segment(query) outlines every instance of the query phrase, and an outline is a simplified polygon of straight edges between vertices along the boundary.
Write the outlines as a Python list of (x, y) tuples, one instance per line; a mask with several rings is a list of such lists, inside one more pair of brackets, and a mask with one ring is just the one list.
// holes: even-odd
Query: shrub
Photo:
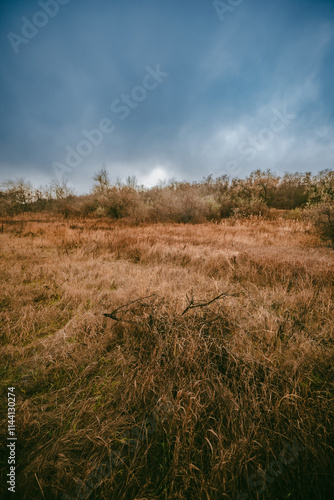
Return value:
[(169, 186), (159, 190), (154, 191), (150, 202), (152, 206), (151, 212), (153, 220), (166, 222), (187, 223), (200, 223), (206, 220), (213, 220), (219, 217), (219, 205), (215, 200), (213, 196), (209, 195), (201, 197), (201, 196), (192, 185), (182, 184), (175, 189)]
[(131, 216), (134, 212), (139, 203), (139, 194), (134, 188), (126, 186), (115, 186), (108, 189), (107, 193), (105, 197), (105, 206), (107, 210), (107, 215), (113, 218), (119, 219), (126, 217)]
[(236, 200), (235, 207), (233, 210), (233, 215), (236, 217), (248, 217), (254, 215), (268, 215), (269, 211), (267, 204), (259, 198), (251, 197), (250, 199), (244, 198), (240, 198)]
[(332, 245), (334, 245), (334, 203), (326, 202), (322, 203), (310, 208), (308, 212), (317, 232), (323, 240), (331, 242)]

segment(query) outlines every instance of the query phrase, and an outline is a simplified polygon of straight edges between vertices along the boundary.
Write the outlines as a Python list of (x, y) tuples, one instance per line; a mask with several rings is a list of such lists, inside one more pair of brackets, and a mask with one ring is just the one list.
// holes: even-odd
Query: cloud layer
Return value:
[[(1, 132), (0, 180), (22, 175), (37, 185), (48, 182), (57, 175), (55, 164), (63, 165), (63, 171), (79, 193), (88, 191), (95, 171), (105, 165), (113, 179), (136, 175), (139, 181), (151, 186), (161, 177), (194, 180), (210, 174), (243, 176), (258, 168), (270, 168), (277, 173), (300, 171), (317, 172), (322, 169), (333, 168), (334, 72), (334, 2), (284, 1), (272, 3), (263, 0), (219, 2), (199, 0), (170, 1), (152, 0), (119, 2), (78, 0), (42, 0), (37, 2), (29, 1), (1, 2), (1, 109), (2, 113)], [(81, 156), (81, 161), (69, 163), (66, 158), (72, 150)], [(109, 132), (102, 131), (102, 141), (96, 130), (100, 130), (101, 120)], [(279, 121), (277, 112), (286, 118)]]

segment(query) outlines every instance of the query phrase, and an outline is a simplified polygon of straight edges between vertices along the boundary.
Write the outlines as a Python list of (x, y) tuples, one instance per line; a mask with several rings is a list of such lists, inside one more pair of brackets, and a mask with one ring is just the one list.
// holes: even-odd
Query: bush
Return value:
[(267, 204), (263, 201), (258, 198), (252, 197), (250, 199), (244, 198), (239, 198), (236, 202), (235, 207), (233, 210), (233, 215), (236, 217), (242, 217), (242, 218), (251, 216), (256, 215), (258, 216), (263, 215), (268, 215), (269, 211)]
[(153, 191), (153, 195), (150, 200), (152, 207), (151, 211), (153, 220), (165, 222), (188, 223), (200, 223), (209, 220), (214, 220), (219, 218), (219, 205), (215, 200), (213, 196), (209, 195), (203, 197), (191, 186), (187, 184), (181, 184), (175, 189), (169, 186), (162, 189)]
[(139, 203), (139, 194), (134, 188), (126, 186), (115, 186), (108, 189), (103, 203), (107, 211), (107, 215), (113, 218), (120, 219), (126, 217), (132, 216), (136, 209)]
[(332, 246), (334, 246), (334, 203), (326, 202), (328, 203), (321, 203), (309, 209), (309, 215), (315, 227), (316, 231), (320, 236), (323, 240), (331, 242)]

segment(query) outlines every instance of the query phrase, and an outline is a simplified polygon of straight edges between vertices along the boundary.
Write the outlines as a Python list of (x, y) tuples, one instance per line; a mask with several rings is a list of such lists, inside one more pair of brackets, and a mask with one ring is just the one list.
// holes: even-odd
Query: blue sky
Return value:
[(0, 97), (2, 118), (1, 127), (0, 181), (23, 176), (38, 186), (64, 174), (77, 193), (89, 192), (95, 171), (105, 166), (112, 180), (136, 175), (140, 183), (150, 186), (160, 179), (199, 180), (210, 174), (243, 177), (256, 169), (270, 169), (278, 174), (333, 169), (334, 137), (334, 1), (242, 0), (211, 1), (205, 0), (39, 0), (3, 0), (0, 7), (1, 55)]

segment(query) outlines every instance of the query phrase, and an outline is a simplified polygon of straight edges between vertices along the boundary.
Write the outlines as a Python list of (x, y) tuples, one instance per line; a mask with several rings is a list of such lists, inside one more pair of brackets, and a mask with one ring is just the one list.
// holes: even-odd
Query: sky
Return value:
[(318, 172), (325, 169), (333, 170), (334, 142), (334, 0), (279, 0), (214, 0), (2, 0), (0, 10), (1, 51), (0, 80), (0, 181), (22, 177), (38, 186), (65, 178), (77, 194), (88, 193), (92, 186), (94, 173), (105, 167), (112, 181), (135, 175), (140, 183), (150, 187), (165, 179), (195, 181), (211, 175), (243, 178), (256, 169), (270, 170), (279, 175), (289, 172)]

